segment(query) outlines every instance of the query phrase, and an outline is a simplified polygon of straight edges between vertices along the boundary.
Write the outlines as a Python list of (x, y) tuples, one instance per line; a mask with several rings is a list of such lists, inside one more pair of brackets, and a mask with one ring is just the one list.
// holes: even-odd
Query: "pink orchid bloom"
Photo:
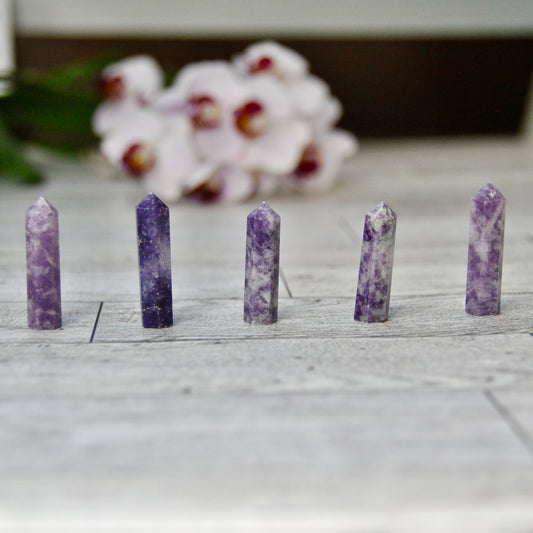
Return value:
[(234, 59), (234, 63), (239, 71), (246, 77), (274, 77), (281, 81), (287, 90), (288, 96), (295, 113), (305, 119), (312, 119), (316, 115), (320, 114), (330, 96), (330, 88), (323, 80), (309, 74), (309, 67), (307, 61), (301, 56), (289, 48), (272, 41), (265, 41), (253, 45), (246, 49), (241, 55), (237, 55)]
[(337, 98), (330, 96), (326, 100), (320, 110), (312, 116), (310, 120), (312, 125), (315, 136), (318, 136), (327, 131), (333, 128), (340, 118), (342, 114), (342, 106), (340, 102)]
[(233, 128), (233, 110), (243, 98), (244, 88), (234, 69), (226, 63), (221, 61), (206, 61), (184, 67), (171, 86), (160, 95), (155, 104), (160, 111), (169, 115), (176, 114), (188, 117), (190, 121), (194, 137), (200, 151), (206, 158), (220, 164), (229, 164), (239, 157), (240, 144), (235, 137), (231, 135)]
[(241, 145), (240, 152), (240, 164), (246, 169), (274, 174), (284, 174), (294, 167), (304, 146), (310, 141), (312, 133), (310, 125), (294, 116), (294, 111), (283, 87), (278, 80), (271, 78), (252, 78), (247, 81), (247, 94), (239, 106), (234, 112), (234, 133)]
[(124, 171), (132, 177), (141, 180), (146, 188), (160, 197), (164, 201), (172, 202), (180, 198), (185, 190), (198, 185), (190, 179), (199, 160), (194, 146), (191, 141), (191, 133), (188, 121), (180, 117), (169, 119), (165, 119), (152, 109), (140, 109), (121, 124), (104, 137), (101, 146), (102, 152), (115, 167)]
[(130, 116), (138, 111), (142, 107), (135, 98), (127, 97), (120, 99), (114, 99), (105, 101), (98, 106), (93, 115), (92, 120), (92, 126), (93, 130), (97, 135), (102, 136), (110, 132), (116, 127), (120, 127)]
[(287, 177), (288, 186), (299, 191), (312, 193), (327, 190), (332, 186), (339, 171), (342, 160), (356, 153), (357, 147), (357, 141), (351, 133), (341, 130), (333, 130), (323, 133), (306, 146), (301, 155), (300, 161), (295, 168)]
[(138, 107), (148, 106), (162, 89), (163, 83), (163, 74), (157, 62), (148, 55), (141, 55), (128, 58), (108, 66), (103, 71), (98, 81), (99, 91), (108, 98), (96, 109), (92, 123), (95, 133), (102, 135), (108, 132), (116, 125), (120, 125), (129, 114)]
[(299, 79), (307, 75), (309, 68), (308, 62), (299, 54), (291, 49), (280, 44), (274, 41), (263, 41), (252, 45), (245, 49), (243, 53), (235, 56), (233, 61), (239, 71), (245, 76), (251, 76), (261, 74), (268, 74), (284, 80)]
[(204, 202), (235, 203), (245, 201), (256, 193), (257, 189), (257, 180), (252, 174), (241, 168), (227, 165), (218, 167), (207, 163), (208, 164), (199, 165), (193, 175), (193, 180), (200, 184), (195, 187), (191, 187), (186, 193), (189, 198), (195, 201)]
[(93, 114), (93, 129), (102, 139), (101, 150), (113, 165), (135, 178), (165, 201), (174, 201), (183, 196), (199, 201), (235, 202), (245, 200), (255, 194), (267, 196), (285, 187), (304, 192), (324, 190), (331, 185), (343, 159), (356, 151), (356, 140), (350, 133), (332, 129), (342, 113), (340, 102), (332, 96), (328, 84), (309, 73), (309, 65), (301, 55), (273, 41), (265, 41), (251, 46), (231, 62), (209, 61), (188, 65), (181, 70), (170, 87), (163, 89), (163, 76), (157, 63), (148, 56), (135, 56), (109, 66), (103, 71), (99, 86), (106, 99)]
[(203, 157), (214, 163), (231, 168), (240, 167), (248, 171), (262, 171), (280, 174), (288, 173), (296, 163), (302, 148), (309, 141), (311, 134), (310, 125), (296, 119), (286, 91), (278, 79), (269, 78), (239, 80), (231, 66), (221, 62), (204, 62), (184, 69), (172, 87), (161, 95), (156, 105), (162, 112), (179, 114), (188, 116), (194, 131), (194, 138)]
[(103, 70), (98, 82), (99, 88), (103, 95), (109, 98), (119, 99), (129, 97), (133, 97), (150, 102), (153, 98), (161, 89), (163, 85), (163, 74), (157, 62), (151, 57), (147, 55), (137, 55), (112, 64), (108, 66)]

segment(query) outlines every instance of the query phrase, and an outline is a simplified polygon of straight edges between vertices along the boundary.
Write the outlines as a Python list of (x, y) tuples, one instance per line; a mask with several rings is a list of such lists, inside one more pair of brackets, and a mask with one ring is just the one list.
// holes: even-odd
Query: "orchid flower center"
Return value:
[(222, 179), (215, 173), (205, 182), (189, 192), (188, 195), (193, 201), (208, 203), (218, 200), (222, 193), (224, 185)]
[(194, 96), (188, 100), (188, 109), (194, 129), (199, 130), (215, 128), (219, 126), (222, 118), (223, 111), (221, 105), (211, 97), (206, 95), (200, 95), (198, 96)]
[(255, 74), (267, 72), (273, 70), (275, 65), (273, 60), (267, 56), (263, 56), (258, 59), (249, 65), (249, 74)]
[(108, 77), (100, 76), (97, 81), (97, 87), (99, 92), (105, 97), (115, 99), (121, 98), (124, 94), (125, 89), (124, 84), (122, 77), (118, 76)]
[(256, 101), (251, 101), (238, 108), (235, 112), (235, 124), (237, 129), (246, 137), (251, 138), (255, 138), (263, 134), (267, 129), (269, 122), (269, 117), (266, 111), (262, 105)]
[(320, 170), (322, 164), (321, 159), (321, 152), (319, 148), (316, 144), (309, 144), (304, 150), (300, 160), (293, 174), (299, 180), (303, 180), (307, 179)]
[(127, 172), (136, 177), (141, 177), (153, 169), (156, 161), (155, 154), (153, 148), (149, 145), (141, 143), (134, 143), (127, 149), (122, 158), (122, 163)]

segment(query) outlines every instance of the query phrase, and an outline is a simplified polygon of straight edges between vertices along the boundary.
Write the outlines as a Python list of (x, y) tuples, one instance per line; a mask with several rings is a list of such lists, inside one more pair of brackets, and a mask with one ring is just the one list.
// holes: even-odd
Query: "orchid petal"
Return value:
[(258, 101), (264, 106), (266, 111), (272, 119), (277, 121), (286, 119), (290, 116), (293, 110), (290, 96), (285, 86), (278, 80), (274, 78), (250, 78), (246, 84), (247, 93), (244, 97), (243, 101)]
[(229, 120), (225, 120), (220, 127), (211, 129), (199, 130), (195, 133), (195, 139), (200, 151), (205, 157), (214, 162), (220, 164), (225, 164), (234, 162), (239, 160), (243, 152), (245, 144), (245, 140), (237, 131)]
[(218, 178), (222, 180), (222, 186), (220, 194), (218, 198), (221, 202), (230, 203), (234, 203), (243, 201), (249, 198), (255, 193), (257, 186), (256, 181), (250, 173), (238, 167), (228, 167), (220, 167), (217, 173)]
[(191, 96), (204, 95), (210, 96), (225, 106), (234, 107), (242, 97), (243, 87), (233, 68), (223, 61), (205, 61), (186, 66), (180, 71), (171, 87), (162, 93), (156, 104), (158, 108), (172, 110), (172, 106), (183, 105)]
[(257, 186), (256, 195), (264, 197), (271, 196), (277, 192), (281, 188), (282, 182), (280, 176), (269, 174), (263, 172), (259, 172), (256, 174)]
[(104, 135), (116, 127), (118, 127), (127, 120), (130, 115), (139, 109), (139, 104), (135, 99), (129, 98), (114, 100), (107, 100), (100, 104), (95, 111), (92, 118), (92, 128), (95, 133), (100, 136)]
[(165, 123), (160, 115), (146, 108), (138, 108), (124, 119), (120, 125), (116, 125), (103, 139), (101, 143), (101, 150), (110, 162), (116, 166), (121, 167), (122, 156), (129, 146), (136, 143), (145, 144), (154, 144), (165, 127)]
[(339, 100), (334, 97), (329, 97), (317, 114), (311, 118), (312, 123), (315, 133), (317, 136), (330, 129), (338, 122), (342, 114), (342, 106)]
[(264, 41), (255, 44), (249, 47), (241, 54), (237, 55), (234, 59), (235, 64), (239, 71), (245, 75), (250, 74), (250, 67), (262, 58), (266, 57), (271, 59), (274, 64), (274, 74), (281, 78), (288, 79), (296, 79), (304, 76), (308, 71), (308, 62), (299, 54), (293, 50), (282, 45), (274, 41)]
[(322, 80), (314, 76), (307, 76), (307, 77), (295, 80), (288, 84), (288, 88), (292, 102), (296, 112), (306, 117), (311, 117), (319, 113), (326, 102), (330, 91), (329, 86)]
[(331, 188), (334, 183), (339, 171), (343, 160), (356, 152), (357, 148), (357, 142), (355, 138), (351, 133), (341, 130), (334, 130), (326, 133), (314, 142), (318, 147), (321, 155), (320, 164), (317, 171), (311, 175), (303, 179), (297, 179), (294, 175), (289, 176), (291, 185), (298, 190), (311, 193), (324, 191)]
[(124, 96), (141, 98), (146, 101), (150, 101), (161, 89), (163, 85), (163, 75), (161, 69), (155, 60), (151, 57), (147, 55), (139, 55), (130, 57), (110, 65), (103, 70), (102, 75), (105, 78), (119, 77), (123, 80), (124, 88)]
[(291, 171), (296, 165), (304, 147), (311, 139), (311, 129), (306, 123), (299, 121), (289, 121), (276, 124), (266, 133), (249, 144), (246, 154), (243, 159), (243, 167), (254, 170), (258, 170), (273, 174), (285, 174)]

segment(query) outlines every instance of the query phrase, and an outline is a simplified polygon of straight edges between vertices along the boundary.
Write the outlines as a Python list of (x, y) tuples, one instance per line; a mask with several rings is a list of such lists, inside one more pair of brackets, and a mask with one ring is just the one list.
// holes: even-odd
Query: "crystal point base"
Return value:
[(244, 307), (244, 320), (251, 324), (269, 324), (277, 322), (278, 302), (280, 240), (280, 216), (264, 202), (250, 213), (247, 219), (246, 259), (245, 276)]
[(388, 318), (395, 238), (396, 222), (396, 215), (384, 201), (366, 214), (363, 238), (354, 319), (363, 322), (385, 322)]
[(137, 207), (137, 225), (142, 317), (143, 327), (148, 328), (162, 328), (171, 326), (173, 322), (171, 273), (170, 238), (169, 208), (154, 194), (149, 194)]
[(500, 312), (501, 285), (504, 238), (505, 210), (505, 197), (490, 183), (480, 189), (472, 199), (468, 255), (468, 265), (465, 309), (468, 314), (480, 316), (495, 315)]
[(61, 327), (61, 302), (58, 212), (48, 201), (41, 197), (26, 211), (26, 246), (27, 268), (27, 290), (28, 324), (30, 328), (42, 330), (55, 329)]

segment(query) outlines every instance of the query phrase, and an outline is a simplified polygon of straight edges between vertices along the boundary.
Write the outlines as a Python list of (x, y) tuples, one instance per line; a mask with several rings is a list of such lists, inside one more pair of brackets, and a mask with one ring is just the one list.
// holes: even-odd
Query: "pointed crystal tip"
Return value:
[(371, 210), (367, 214), (368, 217), (374, 219), (385, 219), (389, 220), (392, 219), (396, 219), (397, 217), (395, 213), (386, 202), (383, 201), (378, 204)]
[(270, 206), (266, 201), (262, 201), (256, 209), (256, 211), (259, 210), (266, 210), (270, 212), (274, 212), (272, 208)]
[(152, 193), (150, 193), (137, 205), (137, 209), (144, 209), (148, 208), (152, 209), (155, 207), (161, 208), (168, 209), (168, 207), (159, 197)]
[(263, 202), (247, 216), (248, 223), (258, 224), (257, 228), (261, 227), (263, 231), (273, 231), (280, 226), (280, 215), (271, 208), (267, 202)]
[(279, 215), (272, 209), (268, 203), (264, 201), (254, 210), (250, 213), (250, 216), (272, 216), (275, 218), (279, 218)]
[(41, 196), (28, 208), (28, 212), (31, 211), (47, 212), (51, 212), (57, 215), (57, 209), (51, 204), (43, 197)]
[(472, 198), (473, 203), (479, 208), (484, 209), (489, 205), (496, 209), (501, 208), (505, 205), (505, 198), (499, 190), (490, 183), (488, 183), (480, 189)]
[(503, 198), (503, 196), (501, 192), (491, 183), (488, 183), (480, 189), (479, 190), (474, 196), (474, 197), (481, 196), (492, 198), (500, 197)]

